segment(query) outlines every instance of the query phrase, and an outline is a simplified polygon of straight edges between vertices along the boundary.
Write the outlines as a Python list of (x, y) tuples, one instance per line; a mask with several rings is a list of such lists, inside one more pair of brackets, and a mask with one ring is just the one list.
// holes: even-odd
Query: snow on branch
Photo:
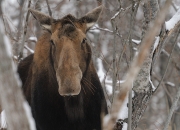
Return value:
[(116, 18), (120, 13), (120, 11), (118, 11), (111, 19), (111, 20)]
[(35, 52), (26, 45), (23, 47), (26, 49), (31, 53), (33, 53)]
[(158, 38), (157, 36), (154, 44), (152, 53), (154, 53), (154, 52), (157, 47), (159, 43), (160, 37), (158, 35)]
[(132, 39), (132, 42), (138, 45), (140, 44), (141, 40), (138, 40)]
[(5, 113), (5, 111), (3, 110), (0, 115), (0, 130), (3, 129), (7, 128), (6, 118)]
[(28, 41), (29, 40), (33, 42), (37, 42), (37, 37), (29, 37)]
[(175, 15), (169, 20), (170, 21), (165, 22), (166, 28), (166, 30), (170, 31), (170, 30), (174, 28), (174, 27), (180, 20), (180, 8), (179, 8)]
[(118, 16), (119, 16), (122, 11), (125, 12), (131, 8), (133, 6), (132, 5), (128, 6), (128, 7), (124, 9), (122, 7), (118, 12), (117, 11), (111, 19), (112, 20), (113, 20)]

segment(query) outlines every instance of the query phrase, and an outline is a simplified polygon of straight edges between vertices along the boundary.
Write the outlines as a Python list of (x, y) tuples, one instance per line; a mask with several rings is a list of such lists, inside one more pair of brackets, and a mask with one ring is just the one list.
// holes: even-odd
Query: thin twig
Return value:
[(113, 125), (116, 121), (118, 113), (120, 109), (121, 108), (125, 98), (126, 98), (127, 94), (127, 93), (132, 86), (132, 83), (137, 75), (144, 60), (147, 56), (150, 48), (153, 43), (154, 38), (159, 30), (161, 26), (165, 19), (165, 17), (168, 11), (168, 9), (171, 3), (171, 0), (167, 0), (164, 6), (160, 11), (155, 20), (153, 26), (152, 25), (148, 32), (149, 33), (146, 33), (144, 38), (140, 47), (140, 50), (137, 56), (134, 60), (131, 67), (128, 72), (126, 78), (125, 82), (122, 85), (122, 87), (120, 93), (119, 93), (114, 101), (112, 108), (111, 116), (104, 126), (102, 127), (106, 130), (112, 130), (113, 126)]
[(175, 5), (173, 1), (172, 3), (171, 3), (175, 11), (177, 11), (178, 10)]
[[(97, 29), (103, 31), (113, 34), (113, 31), (106, 28), (102, 28), (95, 26), (89, 30), (93, 30)], [(120, 37), (121, 37), (123, 36), (118, 33), (115, 34), (118, 35)]]
[(177, 106), (178, 101), (180, 97), (180, 87), (179, 85), (178, 91), (175, 97), (174, 101), (172, 105), (168, 116), (167, 117), (167, 121), (166, 119), (165, 125), (163, 130), (167, 130), (170, 122), (173, 114)]
[[(133, 9), (131, 9), (135, 11), (132, 12), (132, 14), (130, 22), (130, 29), (128, 35), (127, 40), (125, 40), (125, 42), (123, 44), (124, 47), (122, 48), (124, 48), (119, 57), (118, 62), (118, 67), (121, 62), (122, 58), (122, 57), (126, 49), (125, 48), (127, 44), (128, 40), (131, 45), (131, 36), (132, 30), (134, 23), (135, 17), (137, 13), (137, 10), (139, 6), (140, 1), (136, 2), (138, 3), (133, 3), (135, 4), (132, 6), (131, 6)], [(133, 54), (132, 53), (132, 51), (129, 51), (131, 52), (131, 59)], [(117, 69), (117, 74), (119, 71), (119, 69)], [(135, 8), (135, 10), (134, 7), (133, 6), (134, 6), (136, 4)], [(132, 50), (132, 48), (129, 49)]]
[(115, 20), (113, 19), (111, 19), (111, 22), (113, 30), (114, 35), (113, 44), (113, 63), (112, 61), (113, 67), (113, 88), (112, 99), (112, 103), (113, 105), (113, 101), (116, 89), (117, 76), (116, 69), (116, 28), (114, 24), (115, 24)]
[(52, 16), (52, 12), (50, 8), (48, 0), (46, 0), (47, 5), (48, 9), (49, 15)]
[[(11, 40), (17, 42), (17, 38), (16, 40), (12, 35), (12, 34), (7, 31), (6, 25), (8, 22), (7, 21), (7, 17), (4, 15), (2, 15), (2, 20), (4, 25), (5, 33)], [(5, 20), (6, 17), (6, 22)]]
[[(18, 60), (20, 60), (23, 56), (23, 51), (25, 43), (26, 36), (27, 30), (28, 21), (30, 13), (29, 10), (27, 13), (25, 22), (24, 27), (24, 31), (22, 43), (20, 46), (20, 50), (18, 54)], [(31, 0), (29, 0), (28, 4), (28, 8), (30, 8), (31, 2)]]
[(132, 118), (132, 89), (129, 90), (128, 101), (128, 129), (126, 130), (131, 130)]
[(168, 62), (164, 73), (162, 78), (155, 91), (154, 90), (154, 94), (159, 87), (163, 81), (165, 77), (167, 70), (169, 66), (170, 61), (172, 56), (172, 54), (177, 43), (177, 39), (179, 35), (180, 31), (180, 30), (179, 30), (175, 38), (175, 40), (173, 46), (173, 47), (170, 54), (168, 58)]
[(154, 69), (159, 57), (161, 53), (161, 52), (165, 51), (164, 50), (163, 51), (164, 45), (168, 40), (170, 35), (176, 31), (178, 27), (179, 29), (180, 25), (180, 22), (179, 22), (173, 27), (175, 28), (173, 28), (169, 31), (167, 32), (163, 35), (162, 36), (160, 42), (159, 40), (159, 45), (161, 45), (157, 48), (160, 48), (158, 53), (156, 57), (155, 59), (154, 57), (153, 63), (153, 67), (152, 68)]
[(108, 99), (111, 104), (112, 104), (112, 103), (106, 89), (106, 81), (105, 83), (106, 79), (106, 78), (111, 67), (112, 61), (105, 75), (104, 79), (103, 83), (104, 81), (104, 90), (106, 94), (105, 97), (108, 97), (105, 99)]
[[(131, 14), (130, 27), (129, 34), (125, 44), (127, 44), (127, 40), (129, 42), (130, 58), (130, 63), (132, 60), (133, 56), (133, 52), (132, 39), (131, 41), (133, 26), (134, 26), (135, 16), (136, 16), (140, 1), (140, 0), (138, 2), (134, 2), (133, 0), (132, 12)], [(132, 118), (132, 88), (130, 88), (128, 98), (128, 129), (126, 130), (131, 130)]]
[(128, 9), (129, 10), (132, 6), (132, 5), (129, 6), (125, 8), (126, 9), (120, 8), (121, 9), (117, 12), (116, 13), (111, 19), (111, 20), (115, 20), (121, 13), (122, 12), (124, 12), (124, 15)]

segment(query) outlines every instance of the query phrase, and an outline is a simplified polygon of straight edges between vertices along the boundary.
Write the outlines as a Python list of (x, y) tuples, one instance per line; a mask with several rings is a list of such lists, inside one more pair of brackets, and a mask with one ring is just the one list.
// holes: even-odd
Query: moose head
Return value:
[(80, 93), (81, 89), (81, 81), (83, 76), (86, 72), (89, 66), (89, 64), (91, 60), (91, 49), (87, 42), (86, 36), (86, 32), (96, 23), (98, 19), (102, 9), (102, 6), (99, 6), (88, 13), (84, 16), (79, 19), (78, 19), (71, 15), (70, 14), (60, 19), (54, 19), (51, 17), (38, 11), (33, 10), (31, 9), (29, 10), (34, 17), (40, 24), (43, 28), (49, 32), (50, 37), (48, 43), (50, 48), (50, 55), (52, 59), (52, 64), (56, 74), (56, 77), (58, 85), (58, 91), (61, 96), (70, 96), (77, 95)]

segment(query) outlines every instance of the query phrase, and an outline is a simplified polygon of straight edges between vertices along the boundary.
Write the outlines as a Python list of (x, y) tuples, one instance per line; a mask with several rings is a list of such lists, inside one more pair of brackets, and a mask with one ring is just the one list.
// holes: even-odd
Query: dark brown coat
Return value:
[(62, 19), (56, 20), (37, 11), (31, 10), (30, 11), (33, 15), (47, 31), (39, 38), (35, 49), (35, 53), (21, 61), (18, 67), (18, 72), (22, 81), (24, 94), (31, 107), (32, 111), (38, 130), (101, 130), (102, 113), (107, 113), (107, 108), (105, 99), (102, 88), (91, 58), (91, 49), (86, 39), (86, 33), (91, 26), (97, 21), (102, 7), (98, 7), (93, 10), (80, 19), (77, 19), (69, 14)]

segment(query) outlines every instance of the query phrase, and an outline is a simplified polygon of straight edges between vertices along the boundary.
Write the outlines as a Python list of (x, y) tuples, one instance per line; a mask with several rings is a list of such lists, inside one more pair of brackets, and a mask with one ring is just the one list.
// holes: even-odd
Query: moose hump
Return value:
[(29, 10), (33, 16), (40, 24), (47, 31), (39, 38), (35, 48), (35, 53), (30, 55), (20, 62), (18, 68), (18, 72), (23, 84), (23, 90), (26, 98), (31, 107), (34, 119), (38, 130), (101, 130), (102, 115), (107, 114), (107, 107), (106, 102), (101, 85), (91, 58), (91, 49), (86, 39), (86, 33), (97, 21), (103, 7), (99, 6), (91, 11), (81, 18), (77, 19), (73, 16), (69, 14), (61, 19), (56, 20), (42, 13), (31, 9)]

